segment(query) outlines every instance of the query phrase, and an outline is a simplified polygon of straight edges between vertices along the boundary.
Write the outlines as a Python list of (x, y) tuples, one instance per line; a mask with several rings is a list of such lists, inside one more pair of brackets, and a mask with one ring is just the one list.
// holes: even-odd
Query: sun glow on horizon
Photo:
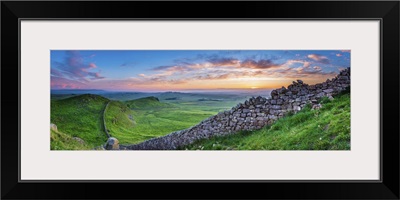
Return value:
[(193, 50), (168, 50), (156, 51), (151, 50), (101, 51), (79, 50), (73, 51), (51, 50), (51, 89), (58, 89), (89, 88), (111, 90), (138, 90), (145, 91), (158, 90), (162, 91), (175, 90), (189, 90), (195, 88), (210, 90), (221, 88), (244, 89), (270, 89), (286, 87), (299, 78), (308, 84), (314, 84), (333, 77), (342, 69), (350, 66), (350, 52), (343, 52), (339, 50), (292, 50), (288, 51), (278, 50), (245, 50), (241, 51)]

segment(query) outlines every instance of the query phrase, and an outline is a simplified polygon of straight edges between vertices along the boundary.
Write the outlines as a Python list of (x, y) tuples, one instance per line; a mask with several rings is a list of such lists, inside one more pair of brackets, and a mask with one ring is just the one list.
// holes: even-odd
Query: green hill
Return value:
[(185, 129), (197, 124), (204, 119), (217, 113), (214, 112), (205, 111), (185, 105), (173, 104), (160, 102), (158, 98), (154, 97), (147, 97), (124, 102), (126, 106), (125, 106), (120, 102), (112, 101), (106, 111), (106, 121), (107, 129), (110, 130), (110, 134), (118, 139), (121, 144), (133, 144), (145, 141), (145, 140), (165, 135), (172, 132)]
[(105, 98), (98, 95), (86, 94), (59, 100), (51, 100), (51, 122), (57, 125), (59, 131), (63, 133), (72, 137), (78, 137), (84, 140), (87, 145), (93, 147), (98, 146), (104, 143), (108, 139), (103, 129), (103, 123), (102, 121), (103, 111), (106, 105), (109, 100)]
[(125, 101), (126, 106), (132, 109), (142, 109), (155, 108), (170, 107), (173, 105), (166, 103), (164, 103), (160, 102), (158, 98), (152, 96), (150, 97), (146, 97), (128, 101)]
[(108, 106), (105, 113), (105, 118), (106, 126), (109, 132), (109, 133), (112, 137), (116, 137), (120, 142), (125, 142), (123, 141), (130, 140), (126, 138), (131, 138), (133, 133), (134, 134), (133, 130), (136, 124), (134, 115), (135, 115), (133, 111), (127, 107), (124, 103), (117, 101), (111, 101)]
[(83, 144), (78, 141), (73, 139), (70, 135), (56, 131), (50, 130), (51, 135), (50, 139), (51, 143), (50, 148), (52, 150), (86, 150), (91, 149), (90, 146), (85, 143), (83, 143)]
[(198, 141), (191, 145), (182, 148), (182, 149), (197, 150), (199, 149), (204, 150), (350, 150), (350, 93), (338, 95), (334, 100), (323, 99), (321, 102), (322, 108), (318, 110), (312, 110), (308, 106), (295, 115), (289, 115), (279, 120), (271, 126), (267, 126), (257, 131), (243, 131), (237, 134), (219, 137), (215, 137)]

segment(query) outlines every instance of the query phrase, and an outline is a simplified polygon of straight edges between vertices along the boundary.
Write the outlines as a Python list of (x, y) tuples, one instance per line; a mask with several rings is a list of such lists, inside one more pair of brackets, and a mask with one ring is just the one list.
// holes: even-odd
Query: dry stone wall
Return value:
[(308, 104), (310, 104), (314, 107), (319, 107), (318, 100), (323, 97), (333, 98), (332, 96), (344, 90), (350, 86), (350, 67), (339, 73), (335, 78), (326, 80), (325, 82), (314, 85), (309, 85), (300, 80), (294, 82), (286, 88), (284, 87), (271, 91), (270, 98), (261, 97), (251, 98), (227, 111), (221, 112), (216, 115), (204, 120), (198, 124), (188, 129), (174, 132), (165, 136), (148, 140), (138, 144), (127, 146), (121, 146), (121, 149), (130, 150), (173, 150), (192, 143), (196, 140), (235, 133), (242, 130), (256, 130), (273, 123), (278, 119), (284, 116), (288, 112), (298, 112)]

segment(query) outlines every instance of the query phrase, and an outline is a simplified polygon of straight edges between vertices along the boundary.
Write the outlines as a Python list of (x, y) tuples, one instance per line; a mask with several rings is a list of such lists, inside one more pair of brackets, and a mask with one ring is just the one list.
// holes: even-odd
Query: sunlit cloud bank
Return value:
[[(141, 91), (165, 91), (199, 89), (239, 89), (262, 88), (269, 89), (289, 85), (293, 80), (301, 79), (310, 84), (324, 81), (335, 76), (341, 68), (350, 67), (350, 52), (342, 50), (330, 51), (266, 51), (128, 51), (124, 52), (86, 51), (60, 51), (52, 52), (51, 79), (51, 89), (95, 89)], [(129, 67), (127, 63), (135, 63)], [(131, 56), (132, 60), (126, 60)]]

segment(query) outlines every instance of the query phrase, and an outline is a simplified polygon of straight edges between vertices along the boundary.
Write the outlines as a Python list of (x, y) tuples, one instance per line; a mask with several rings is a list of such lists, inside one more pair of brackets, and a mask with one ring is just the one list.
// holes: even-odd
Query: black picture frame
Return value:
[[(399, 65), (399, 1), (354, 1), (350, 2), (342, 1), (256, 1), (252, 2), (226, 1), (212, 2), (208, 1), (198, 2), (184, 2), (150, 1), (146, 2), (132, 1), (119, 1), (115, 2), (101, 1), (88, 1), (84, 2), (74, 1), (1, 1), (1, 86), (2, 91), (1, 106), (1, 199), (169, 199), (203, 199), (207, 198), (230, 199), (381, 199), (399, 199)], [(381, 19), (381, 148), (381, 181), (334, 182), (306, 181), (289, 182), (285, 181), (181, 181), (106, 182), (86, 181), (34, 182), (19, 182), (19, 139), (20, 125), (19, 121), (21, 110), (20, 104), (19, 43), (19, 27), (20, 19), (180, 19), (184, 20), (243, 19), (334, 19), (338, 20), (359, 19)], [(155, 192), (151, 193), (146, 192), (148, 188), (153, 188)], [(163, 8), (156, 11), (155, 7)]]

